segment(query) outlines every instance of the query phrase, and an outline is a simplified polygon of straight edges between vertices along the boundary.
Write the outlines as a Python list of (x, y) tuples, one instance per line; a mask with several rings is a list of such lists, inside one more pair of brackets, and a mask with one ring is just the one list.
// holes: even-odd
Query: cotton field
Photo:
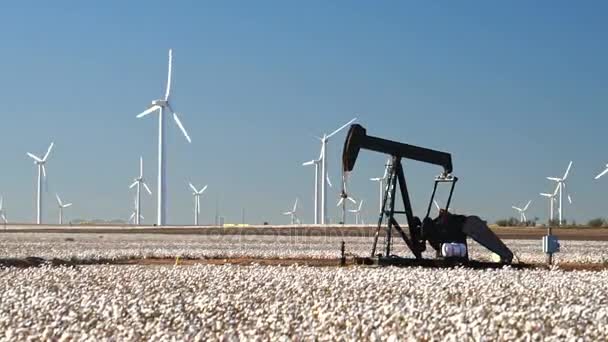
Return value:
[(441, 340), (456, 341), (479, 340), (567, 340), (582, 336), (587, 340), (606, 340), (608, 336), (608, 272), (518, 271), (509, 269), (486, 271), (461, 269), (443, 270), (416, 268), (373, 268), (359, 267), (333, 268), (258, 266), (199, 266), (89, 266), (0, 270), (0, 336), (4, 340), (159, 340), (304, 340)]
[[(85, 260), (143, 258), (214, 258), (242, 257), (277, 258), (338, 258), (341, 241), (345, 241), (347, 254), (359, 256), (369, 256), (372, 241), (371, 237), (270, 236), (250, 235), (184, 235), (162, 234), (79, 234), (49, 233), (45, 234), (27, 233), (0, 233), (0, 258), (19, 258), (33, 256), (47, 258), (74, 259)], [(592, 263), (599, 264), (608, 263), (608, 242), (574, 241), (561, 241), (562, 248), (555, 258), (558, 263)], [(522, 262), (544, 262), (545, 256), (542, 252), (540, 240), (506, 240), (505, 242)], [(491, 253), (472, 241), (470, 254), (472, 258), (480, 260), (490, 260)], [(410, 255), (402, 241), (395, 239), (396, 253), (400, 255)]]
[[(586, 340), (608, 340), (608, 271), (564, 271), (556, 267), (550, 270), (516, 270), (509, 267), (493, 270), (375, 267), (355, 266), (343, 267), (199, 265), (97, 265), (65, 267), (0, 268), (0, 341), (27, 340), (145, 340), (164, 341), (187, 340), (321, 340), (370, 340), (434, 340), (457, 341), (487, 340), (558, 341), (582, 337)], [(69, 260), (112, 260), (140, 258), (214, 258), (241, 257), (270, 258), (338, 258), (340, 242), (345, 241), (348, 255), (368, 256), (371, 241), (369, 237), (224, 236), (139, 234), (120, 234), (0, 233), (0, 258), (23, 258), (31, 256)], [(558, 263), (606, 264), (608, 242), (562, 241), (562, 250), (557, 256)], [(544, 262), (539, 240), (506, 240), (507, 244), (523, 262)], [(491, 254), (478, 245), (471, 244), (471, 258), (487, 260)], [(406, 254), (403, 245), (396, 239), (397, 253)]]

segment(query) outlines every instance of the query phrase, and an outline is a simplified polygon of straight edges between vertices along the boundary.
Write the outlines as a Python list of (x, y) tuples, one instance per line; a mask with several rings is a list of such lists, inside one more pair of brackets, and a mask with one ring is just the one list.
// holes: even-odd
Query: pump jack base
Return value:
[(356, 265), (381, 266), (414, 267), (433, 268), (450, 268), (461, 267), (475, 269), (500, 269), (506, 266), (515, 269), (529, 269), (534, 268), (534, 265), (521, 263), (511, 264), (500, 263), (461, 259), (422, 259), (406, 258), (395, 256), (389, 257), (358, 257), (354, 259)]

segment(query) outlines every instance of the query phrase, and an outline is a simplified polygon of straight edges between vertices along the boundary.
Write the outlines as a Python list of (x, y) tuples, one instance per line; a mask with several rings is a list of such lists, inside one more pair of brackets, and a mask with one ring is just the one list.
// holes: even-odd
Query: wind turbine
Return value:
[(136, 213), (134, 217), (136, 225), (140, 225), (141, 209), (141, 187), (143, 186), (148, 193), (152, 196), (152, 193), (148, 186), (145, 182), (144, 179), (143, 163), (143, 159), (140, 155), (140, 171), (139, 175), (130, 186), (129, 188), (136, 187), (136, 198), (135, 209)]
[(355, 223), (358, 224), (360, 223), (360, 219), (361, 211), (363, 203), (363, 201), (362, 199), (359, 203), (358, 209), (352, 209), (348, 211), (355, 214)]
[[(434, 199), (433, 201), (434, 205), (436, 208), (439, 214), (440, 213), (441, 213), (442, 208), (441, 207), (438, 201)], [(447, 208), (448, 213), (450, 210), (450, 208)]]
[(383, 207), (383, 199), (385, 187), (384, 183), (388, 176), (388, 172), (390, 167), (390, 159), (388, 159), (386, 164), (385, 165), (384, 175), (381, 177), (374, 178), (370, 178), (371, 181), (375, 181), (379, 182), (379, 210), (381, 211), (383, 210), (382, 205)]
[(556, 200), (557, 193), (559, 189), (559, 185), (558, 184), (552, 194), (548, 193), (540, 193), (540, 195), (549, 199), (550, 203), (550, 217), (549, 224), (553, 224), (552, 223), (554, 219), (554, 204)]
[(72, 206), (72, 203), (68, 203), (64, 204), (63, 203), (60, 198), (58, 194), (56, 194), (56, 198), (58, 203), (59, 209), (59, 224), (62, 225), (63, 223), (63, 209)]
[(200, 197), (204, 192), (207, 189), (208, 185), (205, 185), (201, 190), (197, 190), (192, 183), (188, 183), (193, 192), (194, 200), (194, 226), (198, 226), (200, 210)]
[(336, 130), (329, 134), (324, 134), (322, 138), (321, 137), (317, 138), (321, 141), (321, 181), (321, 211), (320, 224), (326, 224), (327, 220), (327, 199), (326, 182), (329, 182), (328, 176), (327, 157), (327, 144), (330, 138), (357, 120), (358, 119), (354, 118), (353, 119)]
[(517, 210), (520, 214), (520, 223), (525, 224), (527, 221), (525, 214), (525, 212), (528, 208), (532, 201), (530, 200), (523, 209), (518, 207), (512, 206), (513, 209)]
[(342, 206), (342, 224), (345, 225), (346, 223), (346, 203), (345, 199), (351, 202), (356, 205), (357, 203), (353, 198), (348, 195), (347, 188), (348, 173), (344, 172), (342, 174), (342, 190), (340, 194), (340, 198), (338, 202), (337, 203), (337, 207)]
[(309, 166), (314, 165), (315, 170), (314, 183), (314, 224), (319, 224), (319, 217), (318, 212), (319, 206), (318, 202), (319, 194), (319, 166), (321, 162), (322, 158), (322, 154), (320, 154), (318, 159), (314, 159), (310, 161), (302, 163), (303, 166)]
[(42, 159), (28, 151), (27, 155), (34, 160), (34, 164), (37, 165), (38, 170), (37, 187), (37, 213), (36, 220), (37, 224), (41, 224), (42, 212), (42, 177), (46, 182), (46, 170), (45, 165), (52, 149), (54, 145), (52, 141), (48, 148), (46, 153)]
[[(129, 219), (129, 222), (135, 223), (136, 222), (140, 222), (140, 219), (146, 219), (141, 214), (137, 216), (137, 200), (138, 199), (134, 198), (134, 205), (132, 213)], [(136, 219), (137, 217), (137, 221)]]
[(607, 173), (608, 173), (608, 164), (606, 164), (606, 169), (599, 174), (595, 177), (596, 181), (598, 179)]
[(6, 212), (3, 205), (4, 205), (3, 197), (1, 195), (0, 198), (0, 217), (4, 222), (5, 225), (7, 223)]
[(284, 212), (283, 215), (289, 215), (291, 218), (291, 223), (292, 225), (298, 223), (299, 225), (300, 221), (299, 218), (297, 216), (297, 210), (298, 198), (296, 198), (294, 205), (291, 211)]
[(163, 99), (158, 99), (153, 101), (148, 109), (136, 116), (138, 118), (143, 117), (153, 112), (158, 110), (159, 115), (158, 138), (158, 169), (157, 200), (157, 225), (161, 226), (165, 225), (166, 215), (166, 173), (165, 144), (164, 139), (165, 133), (164, 129), (166, 119), (165, 110), (168, 110), (173, 116), (174, 121), (182, 132), (188, 142), (191, 143), (191, 139), (184, 127), (178, 115), (173, 109), (171, 105), (170, 98), (172, 63), (172, 51), (170, 48), (169, 52), (168, 75), (165, 95)]
[[(574, 162), (570, 161), (566, 170), (562, 178), (552, 177), (547, 177), (548, 180), (556, 181), (559, 193), (558, 213), (559, 225), (561, 226), (563, 222), (563, 190), (567, 187), (565, 182), (568, 176), (573, 163)], [(570, 195), (571, 194), (567, 193), (567, 197), (570, 204), (572, 204), (572, 200)]]

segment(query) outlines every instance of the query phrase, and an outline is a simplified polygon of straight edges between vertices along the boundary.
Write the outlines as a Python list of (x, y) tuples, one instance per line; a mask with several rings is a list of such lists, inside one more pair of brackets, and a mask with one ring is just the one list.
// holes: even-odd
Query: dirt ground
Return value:
[[(69, 261), (57, 259), (47, 260), (39, 258), (11, 259), (0, 259), (0, 267), (12, 267), (23, 268), (47, 266), (65, 266), (102, 265), (110, 264), (115, 265), (173, 266), (212, 265), (230, 265), (249, 266), (253, 265), (274, 266), (290, 266), (294, 265), (316, 267), (332, 267), (360, 265), (370, 265), (370, 261), (359, 258), (347, 257), (343, 266), (340, 259), (294, 258), (263, 258), (240, 257), (236, 258), (183, 259), (165, 258), (128, 259), (120, 260), (99, 260), (89, 261), (85, 260), (75, 261)], [(559, 263), (556, 268), (565, 271), (601, 271), (608, 270), (608, 264)], [(455, 267), (452, 265), (436, 264), (435, 260), (426, 260), (420, 263), (410, 259), (398, 266), (403, 267), (434, 267), (438, 268)], [(517, 269), (550, 269), (546, 264), (515, 264), (511, 266)], [(486, 268), (497, 268), (501, 266), (488, 263), (480, 264), (476, 263), (466, 266), (477, 269)]]

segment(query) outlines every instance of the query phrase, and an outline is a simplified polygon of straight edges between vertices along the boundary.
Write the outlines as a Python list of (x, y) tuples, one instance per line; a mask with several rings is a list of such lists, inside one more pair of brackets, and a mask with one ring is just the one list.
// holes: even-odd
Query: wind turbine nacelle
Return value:
[(152, 105), (164, 107), (167, 106), (167, 102), (168, 101), (159, 99), (157, 100), (152, 101)]

